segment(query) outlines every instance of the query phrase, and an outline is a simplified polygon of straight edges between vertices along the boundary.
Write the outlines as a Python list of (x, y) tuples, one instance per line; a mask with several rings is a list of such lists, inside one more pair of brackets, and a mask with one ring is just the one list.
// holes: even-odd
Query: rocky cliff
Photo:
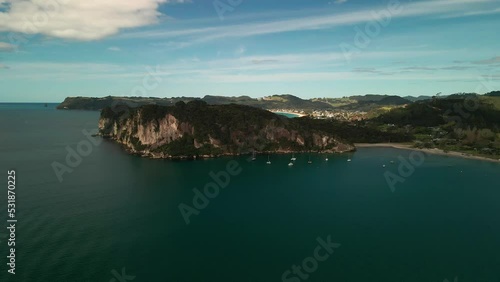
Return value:
[(188, 103), (179, 102), (173, 106), (165, 106), (149, 105), (136, 108), (123, 108), (119, 110), (110, 108), (103, 109), (99, 123), (100, 134), (104, 137), (109, 138), (123, 145), (129, 152), (152, 158), (190, 158), (245, 154), (253, 151), (278, 153), (311, 151), (320, 152), (342, 152), (354, 150), (354, 146), (345, 141), (334, 133), (314, 128), (314, 120), (310, 120), (306, 123), (297, 119), (289, 119), (258, 108), (233, 104), (227, 105), (210, 105), (201, 101), (193, 101)]

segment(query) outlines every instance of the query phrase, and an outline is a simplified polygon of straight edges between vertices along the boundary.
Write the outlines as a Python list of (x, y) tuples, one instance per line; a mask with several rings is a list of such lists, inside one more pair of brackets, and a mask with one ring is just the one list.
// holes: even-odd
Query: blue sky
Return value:
[(500, 89), (500, 37), (497, 30), (500, 25), (500, 3), (496, 0), (433, 0), (421, 1), (375, 0), (290, 0), (286, 1), (242, 0), (191, 1), (183, 0), (119, 0), (97, 1), (62, 0), (0, 0), (0, 102), (58, 102), (69, 96), (144, 96), (165, 97), (217, 95), (261, 97), (274, 94), (292, 94), (303, 98), (322, 97), (338, 97), (373, 93), (403, 95), (433, 95), (437, 93), (476, 92), (483, 93)]

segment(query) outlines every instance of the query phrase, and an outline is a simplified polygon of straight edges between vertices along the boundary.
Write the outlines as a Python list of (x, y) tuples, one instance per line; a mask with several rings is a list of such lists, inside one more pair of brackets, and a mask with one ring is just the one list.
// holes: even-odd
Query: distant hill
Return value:
[(57, 106), (57, 109), (78, 110), (85, 110), (96, 111), (101, 110), (107, 107), (111, 107), (119, 105), (125, 105), (129, 107), (139, 107), (145, 105), (165, 105), (163, 106), (173, 105), (180, 101), (187, 102), (192, 101), (199, 98), (182, 97), (174, 98), (166, 98), (144, 97), (116, 97), (108, 96), (103, 98), (87, 97), (69, 97), (64, 100), (61, 104)]
[(319, 110), (334, 109), (331, 105), (322, 101), (307, 100), (291, 95), (274, 95), (259, 99), (253, 98), (246, 96), (235, 97), (219, 96), (212, 96), (208, 95), (202, 98), (185, 97), (169, 98), (157, 98), (151, 97), (147, 98), (141, 97), (114, 97), (110, 96), (102, 98), (74, 97), (69, 97), (57, 107), (58, 109), (97, 110), (117, 105), (126, 105), (130, 107), (139, 107), (145, 105), (151, 105), (170, 106), (180, 101), (187, 102), (197, 100), (201, 100), (212, 105), (237, 104), (251, 106), (266, 109), (289, 109), (312, 110)]
[(283, 108), (296, 109), (317, 110), (321, 110), (330, 109), (334, 108), (329, 104), (321, 101), (306, 100), (289, 94), (283, 95), (275, 95), (263, 98), (261, 101), (262, 108)]
[(396, 106), (400, 106), (413, 103), (406, 99), (402, 98), (398, 96), (378, 95), (368, 95), (366, 96), (354, 96), (349, 98), (357, 100), (357, 102), (340, 106), (337, 108), (344, 110), (355, 111), (374, 112), (383, 111), (384, 108), (391, 108)]
[(445, 98), (436, 98), (429, 100), (418, 101), (404, 107), (395, 108), (367, 121), (381, 130), (397, 133), (406, 133), (415, 137), (414, 146), (420, 148), (438, 148), (446, 151), (456, 151), (465, 154), (475, 155), (500, 160), (500, 97), (464, 93), (451, 95)]
[[(490, 128), (498, 128), (500, 125), (500, 112), (491, 104), (478, 95), (466, 94), (455, 94), (445, 98), (439, 99), (418, 101), (407, 106), (408, 107), (394, 109), (377, 117), (375, 120), (390, 124), (403, 125), (426, 126), (437, 126), (446, 124), (452, 121), (459, 121), (461, 126), (466, 126)], [(477, 107), (472, 110), (467, 110), (466, 106), (473, 103)]]
[(412, 96), (403, 96), (405, 97), (401, 97), (412, 102), (414, 102), (419, 101), (432, 99), (432, 96), (420, 96), (416, 97)]
[(387, 96), (377, 102), (376, 103), (376, 104), (383, 105), (402, 105), (409, 104), (412, 102), (404, 98), (402, 98), (398, 96)]
[(500, 97), (500, 91), (492, 91), (494, 92), (490, 92), (486, 94), (485, 95), (485, 96)]
[(389, 96), (387, 95), (371, 94), (368, 94), (364, 95), (358, 95), (348, 97), (359, 102), (378, 102)]
[[(369, 112), (371, 116), (376, 116), (393, 108), (411, 104), (416, 102), (429, 101), (435, 100), (436, 97), (424, 96), (414, 97), (408, 96), (402, 97), (394, 95), (381, 95), (373, 94), (361, 95), (339, 98), (324, 98), (302, 99), (293, 95), (287, 94), (281, 95), (274, 95), (261, 98), (254, 98), (247, 96), (232, 97), (208, 95), (202, 98), (190, 97), (176, 97), (166, 98), (144, 97), (114, 97), (110, 96), (101, 98), (79, 97), (69, 97), (57, 107), (58, 109), (79, 110), (100, 110), (106, 107), (120, 106), (137, 107), (148, 105), (171, 106), (180, 101), (187, 103), (191, 101), (200, 100), (212, 105), (239, 104), (265, 109), (285, 109), (302, 110), (308, 112), (316, 110), (335, 110), (358, 111)], [(477, 95), (473, 93), (461, 93), (448, 96), (439, 96), (439, 100), (450, 98), (459, 98), (468, 95)], [(495, 91), (482, 96), (485, 97), (495, 98), (500, 95), (500, 91)], [(490, 100), (492, 104), (498, 105), (497, 100)]]

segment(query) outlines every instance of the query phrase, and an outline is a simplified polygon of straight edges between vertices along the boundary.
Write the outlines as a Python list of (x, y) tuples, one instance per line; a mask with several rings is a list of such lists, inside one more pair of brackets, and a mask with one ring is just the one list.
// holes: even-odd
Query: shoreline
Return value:
[(443, 150), (435, 148), (436, 149), (426, 149), (414, 148), (410, 145), (401, 143), (358, 143), (354, 144), (356, 148), (393, 148), (398, 149), (418, 151), (430, 154), (445, 156), (454, 157), (485, 161), (500, 163), (500, 159), (496, 159), (479, 156), (470, 155), (465, 153), (454, 151), (444, 152)]
[(295, 113), (296, 112), (282, 111), (270, 111), (273, 113), (278, 114), (280, 113), (285, 114), (296, 115), (298, 117), (302, 117), (307, 116), (307, 114)]

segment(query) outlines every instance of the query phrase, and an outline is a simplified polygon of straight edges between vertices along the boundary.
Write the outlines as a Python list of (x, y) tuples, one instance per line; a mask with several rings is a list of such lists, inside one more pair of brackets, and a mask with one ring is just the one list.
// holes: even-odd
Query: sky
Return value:
[(413, 96), (469, 92), (484, 93), (500, 89), (500, 0), (494, 0), (278, 0), (86, 0), (0, 0), (0, 102), (59, 102), (68, 96), (104, 97), (109, 96), (175, 97), (184, 96), (201, 97), (209, 95), (262, 97), (277, 94), (291, 94), (304, 98), (378, 94)]

